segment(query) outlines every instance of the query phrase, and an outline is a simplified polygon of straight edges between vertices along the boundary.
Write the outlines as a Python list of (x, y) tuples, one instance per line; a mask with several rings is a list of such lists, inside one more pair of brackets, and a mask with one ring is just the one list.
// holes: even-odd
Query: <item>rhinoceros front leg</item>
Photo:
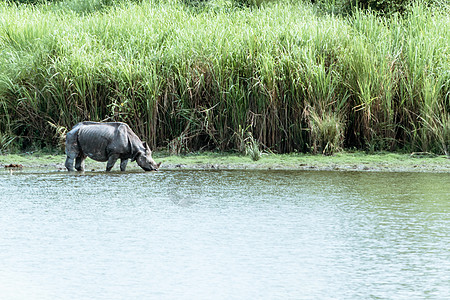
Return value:
[(124, 172), (126, 170), (127, 162), (128, 164), (128, 159), (122, 159), (120, 165), (120, 170)]
[(108, 158), (106, 170), (107, 172), (111, 171), (111, 170), (118, 159), (120, 157), (117, 155), (112, 155)]

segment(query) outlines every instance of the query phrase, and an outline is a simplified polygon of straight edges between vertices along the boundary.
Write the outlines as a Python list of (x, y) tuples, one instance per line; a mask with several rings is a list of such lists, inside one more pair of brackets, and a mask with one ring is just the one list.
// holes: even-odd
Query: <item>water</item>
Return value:
[(81, 175), (58, 172), (38, 173), (1, 171), (0, 179), (0, 299), (448, 299), (450, 294), (450, 174), (271, 171), (175, 171), (111, 173), (88, 173)]

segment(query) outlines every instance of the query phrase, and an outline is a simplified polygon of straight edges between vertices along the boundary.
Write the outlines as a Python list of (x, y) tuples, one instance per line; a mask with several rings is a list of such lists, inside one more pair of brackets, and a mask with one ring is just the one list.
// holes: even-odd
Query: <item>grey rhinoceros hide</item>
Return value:
[(146, 171), (158, 170), (161, 164), (156, 164), (151, 155), (151, 151), (147, 144), (141, 141), (138, 137), (127, 124), (119, 122), (110, 122), (104, 123), (87, 121), (76, 124), (67, 134), (66, 139), (66, 160), (65, 165), (68, 171), (74, 171), (73, 164), (75, 159), (75, 169), (79, 171), (84, 171), (84, 158), (89, 157), (94, 160), (99, 161), (107, 161), (106, 171), (110, 171), (118, 159), (121, 159), (120, 167), (121, 171), (125, 171), (129, 159), (135, 160), (140, 167)]

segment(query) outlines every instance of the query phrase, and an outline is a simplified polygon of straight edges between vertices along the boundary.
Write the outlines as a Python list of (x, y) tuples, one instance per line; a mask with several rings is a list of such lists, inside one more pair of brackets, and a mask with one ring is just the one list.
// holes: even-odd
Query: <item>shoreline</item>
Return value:
[[(254, 161), (249, 157), (234, 153), (225, 153), (203, 152), (177, 156), (155, 151), (153, 156), (156, 162), (162, 162), (161, 170), (288, 170), (311, 171), (336, 171), (387, 172), (415, 172), (450, 173), (450, 159), (444, 156), (391, 153), (386, 152), (373, 154), (367, 154), (363, 152), (343, 152), (330, 156), (306, 154), (264, 154), (260, 160)], [(38, 169), (60, 171), (65, 171), (64, 162), (66, 156), (62, 154), (28, 153), (0, 155), (0, 166), (1, 170), (16, 169), (24, 170), (29, 169)], [(104, 171), (106, 163), (86, 159), (86, 170), (93, 171)], [(126, 170), (141, 170), (135, 162), (130, 162)], [(112, 170), (116, 171), (120, 167), (118, 162)]]

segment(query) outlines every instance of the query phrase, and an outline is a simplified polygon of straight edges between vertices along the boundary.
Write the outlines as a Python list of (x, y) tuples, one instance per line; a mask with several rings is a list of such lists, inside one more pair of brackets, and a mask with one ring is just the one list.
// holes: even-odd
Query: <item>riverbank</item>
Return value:
[[(439, 156), (417, 153), (413, 154), (385, 153), (367, 154), (363, 152), (344, 152), (331, 156), (304, 154), (266, 154), (258, 161), (253, 161), (250, 157), (232, 153), (217, 153), (207, 152), (176, 156), (161, 152), (154, 152), (154, 157), (157, 162), (162, 162), (161, 170), (187, 169), (216, 170), (234, 169), (241, 170), (311, 170), (344, 171), (366, 171), (389, 172), (423, 172), (450, 173), (450, 159), (444, 156)], [(20, 154), (0, 155), (0, 168), (7, 169), (9, 165), (21, 165), (23, 169), (47, 169), (65, 171), (64, 164), (65, 156), (61, 154), (26, 153)], [(105, 169), (105, 163), (98, 162), (86, 159), (86, 170), (101, 171)], [(130, 161), (127, 170), (140, 169), (135, 163)], [(118, 170), (119, 164), (117, 163), (113, 170)]]

